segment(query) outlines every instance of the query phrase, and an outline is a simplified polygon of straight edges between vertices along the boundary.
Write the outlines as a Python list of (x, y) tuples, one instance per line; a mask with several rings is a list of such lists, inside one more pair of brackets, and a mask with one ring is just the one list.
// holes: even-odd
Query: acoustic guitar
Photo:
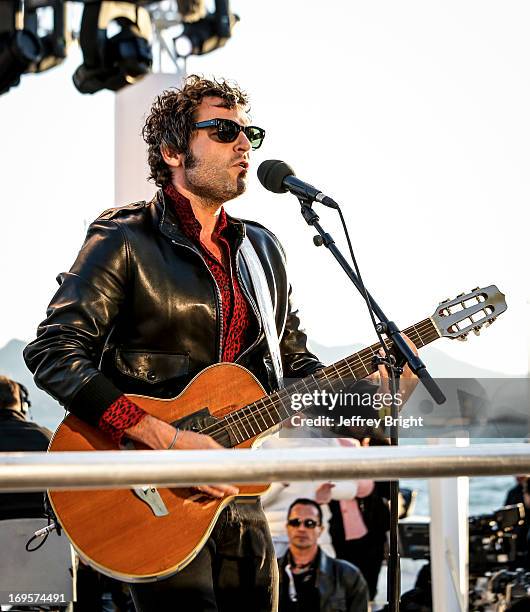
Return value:
[[(71, 491), (48, 491), (49, 497), (56, 517), (81, 558), (99, 572), (127, 582), (140, 582), (166, 578), (184, 568), (199, 552), (209, 536), (221, 511), (234, 497), (214, 499), (192, 488), (160, 488), (147, 485), (135, 489)], [(293, 414), (290, 402), (291, 394), (318, 390), (336, 391), (355, 380), (361, 379), (377, 370), (373, 360), (380, 346), (375, 344), (269, 395), (250, 372), (237, 364), (223, 363), (213, 365), (200, 372), (176, 398), (158, 399), (136, 395), (127, 396), (151, 415), (179, 426), (210, 435), (224, 446), (232, 448), (248, 448)], [(483, 326), (490, 324), (507, 308), (504, 297), (495, 286), (488, 286), (440, 303), (432, 316), (404, 330), (419, 349), (440, 337), (466, 339), (471, 330), (478, 333)], [(49, 452), (119, 450), (118, 446), (98, 430), (70, 414), (62, 422), (50, 443)], [(266, 491), (269, 484), (242, 484), (237, 497), (256, 496)], [(393, 342), (387, 339), (390, 349)]]

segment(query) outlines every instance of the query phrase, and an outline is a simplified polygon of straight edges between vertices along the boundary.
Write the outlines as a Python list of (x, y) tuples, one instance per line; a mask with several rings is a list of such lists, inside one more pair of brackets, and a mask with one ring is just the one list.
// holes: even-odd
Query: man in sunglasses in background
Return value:
[[(104, 212), (89, 228), (86, 240), (70, 272), (62, 275), (60, 287), (34, 340), (25, 350), (25, 359), (37, 382), (79, 418), (106, 432), (116, 443), (126, 437), (155, 449), (215, 449), (221, 447), (212, 437), (177, 428), (146, 413), (123, 394), (138, 394), (163, 398), (175, 397), (202, 369), (219, 362), (237, 362), (251, 371), (268, 391), (274, 390), (274, 372), (248, 267), (241, 254), (242, 241), (247, 235), (263, 268), (270, 290), (285, 377), (299, 378), (313, 373), (324, 366), (306, 348), (306, 337), (290, 299), (283, 251), (275, 236), (260, 224), (229, 217), (222, 206), (246, 191), (250, 152), (261, 145), (265, 131), (249, 124), (247, 94), (227, 82), (189, 76), (180, 89), (167, 90), (155, 100), (142, 132), (148, 147), (150, 178), (161, 188), (150, 203), (140, 202)], [(277, 597), (277, 566), (268, 528), (259, 500), (238, 499), (223, 510), (210, 537), (195, 559), (184, 569), (167, 580), (130, 586), (137, 611), (183, 610), (268, 612), (275, 609)], [(203, 493), (218, 498), (239, 493), (235, 486), (226, 485), (196, 487)]]
[(289, 542), (288, 551), (278, 561), (280, 572), (280, 599), (279, 612), (330, 612), (336, 610), (348, 612), (367, 612), (369, 596), (367, 584), (358, 568), (346, 561), (329, 557), (318, 545), (318, 540), (324, 529), (322, 522), (322, 511), (318, 503), (312, 499), (300, 498), (293, 501), (288, 511), (286, 528)]

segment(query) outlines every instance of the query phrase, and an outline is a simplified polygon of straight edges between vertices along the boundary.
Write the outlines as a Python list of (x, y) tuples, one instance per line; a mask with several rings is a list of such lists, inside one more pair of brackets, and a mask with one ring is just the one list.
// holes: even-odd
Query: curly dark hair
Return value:
[(6, 408), (10, 408), (16, 405), (18, 401), (18, 384), (14, 381), (10, 379), (5, 376), (0, 376), (0, 409)]
[(197, 75), (191, 75), (186, 78), (181, 88), (173, 88), (166, 90), (154, 100), (141, 134), (148, 146), (148, 162), (150, 169), (149, 180), (153, 180), (157, 186), (162, 187), (170, 183), (172, 178), (171, 171), (164, 161), (160, 151), (161, 146), (165, 146), (171, 153), (184, 153), (189, 156), (189, 143), (193, 130), (193, 124), (195, 120), (195, 111), (205, 97), (220, 97), (224, 102), (223, 106), (231, 109), (237, 105), (248, 107), (248, 95), (235, 84), (224, 80), (210, 80)]

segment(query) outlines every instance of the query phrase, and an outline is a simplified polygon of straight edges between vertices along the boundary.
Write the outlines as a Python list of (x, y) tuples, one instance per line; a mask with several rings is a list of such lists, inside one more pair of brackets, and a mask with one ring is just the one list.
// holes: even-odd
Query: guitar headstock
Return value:
[(493, 285), (483, 288), (477, 288), (466, 294), (462, 293), (452, 300), (448, 299), (441, 302), (431, 317), (431, 319), (442, 336), (466, 340), (468, 335), (472, 331), (478, 335), (482, 327), (490, 325), (501, 314), (507, 309), (505, 296)]

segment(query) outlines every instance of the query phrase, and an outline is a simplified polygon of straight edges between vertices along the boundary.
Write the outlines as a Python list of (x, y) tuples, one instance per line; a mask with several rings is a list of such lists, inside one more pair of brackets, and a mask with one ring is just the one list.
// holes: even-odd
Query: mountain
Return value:
[(11, 339), (4, 347), (0, 349), (0, 374), (7, 376), (21, 383), (27, 387), (32, 405), (30, 411), (33, 420), (39, 424), (47, 427), (53, 431), (64, 417), (64, 409), (46, 393), (36, 387), (31, 372), (27, 369), (22, 356), (22, 352), (27, 343), (16, 339)]

